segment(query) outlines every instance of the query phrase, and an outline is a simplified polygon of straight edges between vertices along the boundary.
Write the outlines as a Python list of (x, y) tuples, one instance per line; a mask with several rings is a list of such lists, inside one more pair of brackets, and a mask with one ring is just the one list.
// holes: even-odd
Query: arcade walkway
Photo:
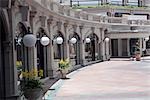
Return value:
[(60, 80), (50, 88), (56, 90), (50, 90), (46, 93), (45, 98), (47, 100), (150, 100), (150, 60), (134, 61), (110, 60), (112, 61), (108, 61), (89, 66), (85, 67), (74, 72), (67, 76), (71, 79), (67, 80)]

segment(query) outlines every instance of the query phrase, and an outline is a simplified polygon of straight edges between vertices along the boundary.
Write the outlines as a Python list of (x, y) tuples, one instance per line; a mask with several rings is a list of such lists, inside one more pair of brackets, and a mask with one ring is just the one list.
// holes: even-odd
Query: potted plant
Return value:
[[(44, 76), (43, 75), (43, 70), (39, 70), (39, 71), (36, 69), (32, 69), (31, 71), (27, 71), (26, 69), (26, 71), (22, 71), (23, 80), (21, 81), (21, 85), (23, 92), (24, 96), (29, 100), (37, 100), (42, 94), (42, 82), (40, 81), (40, 77)], [(38, 76), (39, 74), (39, 78)]]
[(20, 78), (22, 70), (22, 61), (16, 61), (17, 72), (18, 76), (18, 80), (20, 80)]
[(62, 79), (67, 79), (66, 75), (68, 70), (67, 70), (69, 67), (69, 59), (63, 60), (62, 58), (59, 63), (59, 70), (62, 76)]
[(141, 59), (140, 51), (136, 51), (135, 55), (136, 61), (140, 61)]
[(141, 60), (140, 49), (138, 42), (136, 45), (135, 51), (135, 55), (136, 61), (140, 61)]

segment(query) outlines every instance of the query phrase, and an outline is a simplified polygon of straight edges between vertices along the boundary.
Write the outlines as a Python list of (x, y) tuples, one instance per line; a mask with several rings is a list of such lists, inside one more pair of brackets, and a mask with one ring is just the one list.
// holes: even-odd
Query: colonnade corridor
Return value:
[[(150, 60), (133, 61), (121, 60), (112, 60), (112, 59), (109, 61), (103, 62), (88, 66), (73, 72), (68, 75), (67, 77), (71, 78), (67, 80), (60, 80), (54, 84), (51, 88), (45, 95), (45, 99), (48, 100), (150, 100)], [(56, 90), (51, 90), (54, 89)]]

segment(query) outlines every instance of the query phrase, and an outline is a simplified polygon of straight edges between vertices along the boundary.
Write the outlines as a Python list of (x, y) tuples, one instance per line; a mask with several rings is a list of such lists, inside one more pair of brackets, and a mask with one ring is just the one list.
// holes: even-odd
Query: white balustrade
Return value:
[(75, 13), (71, 8), (70, 10), (70, 15), (71, 17), (75, 17)]
[(87, 14), (88, 19), (87, 17), (87, 19), (91, 21), (93, 21), (93, 15), (91, 14)]
[(76, 11), (72, 9), (69, 7), (63, 5), (63, 6), (58, 3), (54, 2), (52, 1), (54, 0), (34, 0), (46, 8), (52, 10), (57, 13), (59, 13), (63, 15), (69, 16), (80, 19), (89, 20), (95, 22), (93, 21), (97, 21), (101, 23), (105, 23), (116, 24), (122, 24), (137, 25), (150, 25), (150, 20), (127, 20), (127, 18), (117, 17), (111, 17), (96, 15), (88, 14), (87, 12), (81, 11)]

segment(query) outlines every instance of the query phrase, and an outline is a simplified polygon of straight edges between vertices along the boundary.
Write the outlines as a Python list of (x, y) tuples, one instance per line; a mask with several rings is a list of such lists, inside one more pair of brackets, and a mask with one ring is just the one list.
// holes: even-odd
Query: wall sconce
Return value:
[(54, 43), (58, 44), (62, 44), (63, 42), (63, 38), (62, 37), (58, 37), (52, 41), (54, 41)]
[(73, 37), (73, 38), (70, 39), (70, 43), (75, 44), (77, 41), (77, 39)]
[(40, 43), (44, 46), (48, 45), (50, 41), (50, 39), (48, 37), (44, 36), (40, 39), (38, 37), (37, 39), (35, 34), (34, 36), (33, 32), (32, 34), (29, 29), (30, 29), (28, 26), (28, 33), (23, 36), (23, 39), (20, 35), (22, 34), (20, 33), (17, 37), (16, 35), (15, 41), (16, 45), (21, 45), (21, 42), (23, 42), (23, 44), (27, 47), (34, 47), (38, 39), (39, 40), (40, 40)]
[(86, 38), (85, 41), (86, 43), (90, 43), (91, 41), (91, 39), (90, 38)]
[(144, 38), (145, 41), (148, 41), (149, 39), (149, 37)]
[(48, 37), (44, 36), (40, 39), (40, 43), (44, 46), (46, 46), (50, 43), (50, 39)]
[(103, 41), (108, 42), (109, 42), (110, 38), (109, 37), (105, 37)]
[(35, 35), (31, 34), (28, 34), (24, 36), (23, 39), (23, 44), (27, 47), (31, 47), (35, 46), (37, 40)]

